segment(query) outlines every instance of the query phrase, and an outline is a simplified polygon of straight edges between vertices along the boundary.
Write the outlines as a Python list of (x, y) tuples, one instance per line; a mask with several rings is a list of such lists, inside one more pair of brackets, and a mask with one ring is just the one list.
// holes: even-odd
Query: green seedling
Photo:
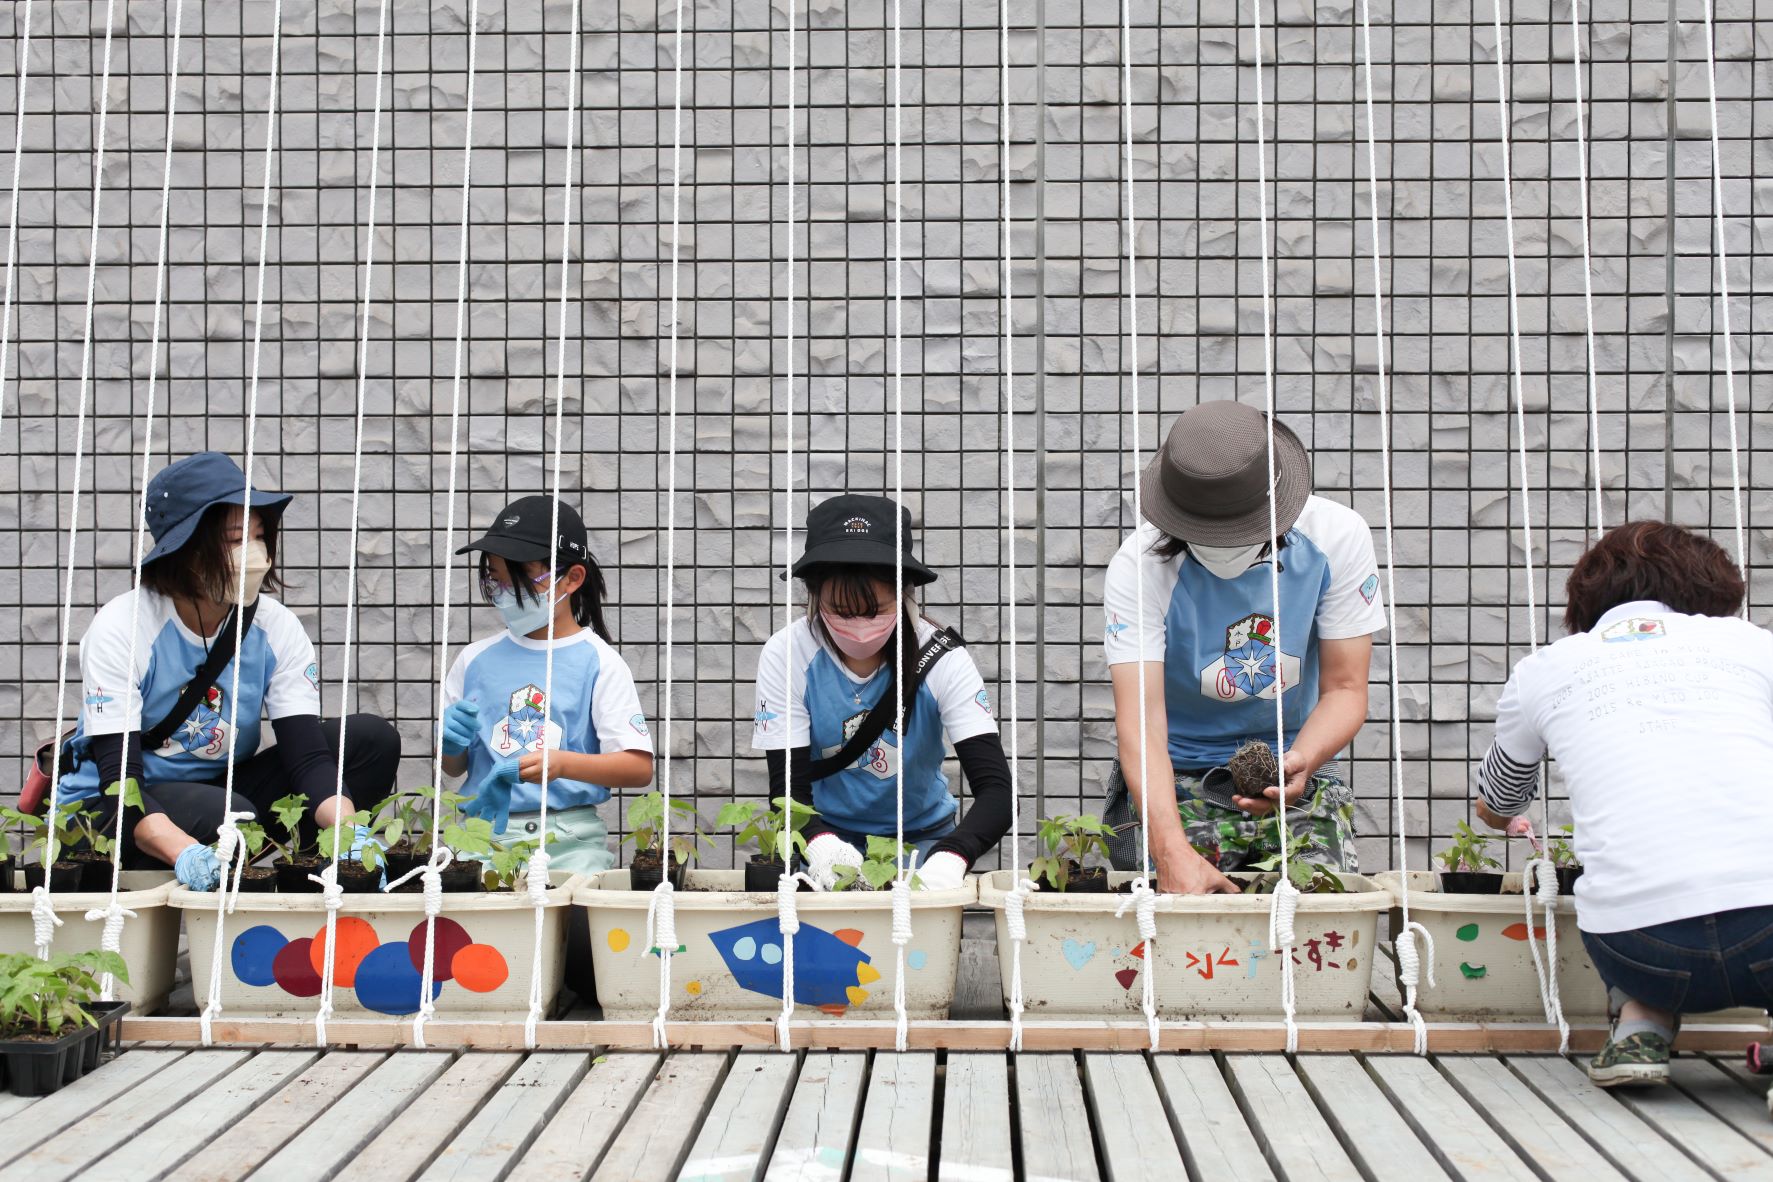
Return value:
[(1456, 824), (1451, 844), (1436, 856), (1448, 872), (1477, 872), (1500, 869), (1500, 863), (1486, 852), (1491, 840), (1490, 836), (1473, 830), (1468, 823), (1461, 821)]
[(293, 864), (304, 855), (305, 850), (301, 837), (301, 825), (307, 811), (307, 798), (299, 794), (291, 794), (272, 802), (271, 809), (273, 817), (285, 835), (286, 841), (270, 839), (282, 855), (283, 861)]
[(1037, 828), (1037, 847), (1040, 852), (1030, 865), (1036, 881), (1046, 881), (1055, 891), (1067, 890), (1073, 862), (1082, 868), (1087, 857), (1093, 853), (1106, 860), (1109, 855), (1107, 839), (1115, 830), (1100, 818), (1092, 815), (1061, 816), (1040, 819)]
[[(523, 879), (532, 856), (542, 843), (532, 839), (525, 839), (507, 844), (494, 841), (492, 853), (487, 859), (484, 883), (487, 890), (515, 890)], [(547, 841), (552, 842), (558, 840), (558, 835), (548, 831), (545, 835)]]
[(1573, 825), (1568, 824), (1561, 827), (1560, 836), (1549, 837), (1547, 845), (1548, 854), (1554, 866), (1561, 869), (1574, 869), (1580, 867), (1581, 863), (1573, 844)]
[[(1347, 887), (1336, 871), (1322, 863), (1289, 858), (1287, 865), (1287, 878), (1299, 893), (1346, 893)], [(1271, 893), (1279, 878), (1280, 855), (1276, 854), (1269, 858), (1253, 864), (1251, 869), (1276, 874), (1275, 880), (1257, 886), (1255, 893)]]
[[(664, 860), (661, 842), (664, 833), (665, 805), (662, 793), (655, 791), (639, 796), (630, 804), (627, 815), (628, 833), (623, 841), (633, 845), (637, 856), (650, 853)], [(680, 864), (686, 865), (695, 857), (697, 840), (713, 844), (711, 839), (699, 829), (694, 805), (678, 796), (670, 800), (670, 811), (677, 817), (685, 818), (680, 825), (674, 820), (669, 840), (671, 856)]]
[[(865, 883), (868, 889), (879, 890), (891, 883), (898, 875), (901, 858), (908, 862), (915, 856), (914, 846), (901, 844), (891, 836), (869, 835), (863, 861), (860, 867), (841, 864), (832, 867), (833, 881), (832, 890), (856, 889), (858, 883)], [(913, 889), (920, 887), (921, 879), (914, 873), (909, 877)]]
[[(355, 812), (338, 816), (334, 824), (320, 830), (317, 840), (317, 847), (320, 858), (324, 861), (331, 861), (335, 858), (344, 859), (350, 852), (355, 839), (356, 827), (367, 824), (371, 815), (366, 811), (360, 810)], [(382, 851), (374, 842), (366, 842), (360, 854), (365, 869), (379, 869), (383, 864)]]
[(807, 843), (801, 831), (815, 811), (812, 807), (786, 797), (776, 797), (772, 803), (754, 799), (731, 802), (723, 806), (717, 815), (716, 824), (722, 828), (736, 828), (735, 843), (740, 846), (753, 849), (760, 859), (787, 864), (795, 852), (804, 855)]
[(57, 1037), (67, 1028), (98, 1025), (89, 1008), (102, 997), (101, 977), (107, 973), (120, 982), (129, 982), (127, 965), (120, 954), (96, 950), (61, 954), (42, 959), (31, 953), (0, 954), (0, 1039)]

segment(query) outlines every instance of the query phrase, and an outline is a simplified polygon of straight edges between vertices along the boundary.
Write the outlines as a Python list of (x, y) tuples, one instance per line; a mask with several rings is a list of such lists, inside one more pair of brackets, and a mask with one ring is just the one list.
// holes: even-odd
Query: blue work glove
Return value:
[(450, 704), (445, 710), (441, 721), (440, 748), (445, 756), (459, 756), (467, 750), (478, 733), (478, 707), (472, 702), (464, 700)]
[(181, 886), (194, 891), (205, 892), (215, 890), (220, 883), (221, 867), (215, 852), (210, 847), (194, 843), (177, 856), (174, 866), (174, 873)]
[(502, 834), (506, 829), (509, 817), (512, 791), (519, 781), (519, 759), (509, 758), (498, 762), (481, 782), (474, 795), (461, 809), (463, 815), (483, 818), (491, 822), (494, 834)]

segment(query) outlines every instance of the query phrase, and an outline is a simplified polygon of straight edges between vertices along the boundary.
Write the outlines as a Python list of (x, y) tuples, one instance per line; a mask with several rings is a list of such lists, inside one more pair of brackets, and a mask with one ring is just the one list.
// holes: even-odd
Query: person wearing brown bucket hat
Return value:
[[(1363, 519), (1347, 506), (1313, 495), (1309, 454), (1293, 432), (1277, 421), (1273, 431), (1273, 509), (1270, 500), (1268, 416), (1235, 401), (1211, 401), (1181, 414), (1139, 480), (1143, 520), (1111, 560), (1104, 586), (1105, 644), (1113, 685), (1118, 751), (1104, 817), (1118, 829), (1110, 848), (1117, 867), (1136, 868), (1142, 856), (1138, 822), (1151, 823), (1151, 850), (1163, 891), (1194, 892), (1237, 889), (1220, 871), (1243, 869), (1280, 851), (1278, 827), (1263, 820), (1276, 808), (1284, 780), (1292, 857), (1354, 870), (1353, 798), (1333, 760), (1365, 722), (1372, 635), (1385, 626), (1371, 530)], [(1139, 815), (1141, 761), (1152, 785), (1173, 783), (1178, 808)], [(1285, 771), (1250, 745), (1275, 742), (1275, 696), (1284, 706)], [(1145, 716), (1139, 714), (1140, 679), (1145, 686)]]

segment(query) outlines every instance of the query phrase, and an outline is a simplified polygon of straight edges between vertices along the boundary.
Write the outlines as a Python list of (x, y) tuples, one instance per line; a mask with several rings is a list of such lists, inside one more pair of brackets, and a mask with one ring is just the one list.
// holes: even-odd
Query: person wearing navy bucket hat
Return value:
[[(861, 866), (869, 837), (893, 837), (898, 829), (898, 791), (903, 768), (903, 833), (918, 856), (917, 885), (925, 889), (957, 888), (976, 859), (997, 845), (1011, 825), (1011, 776), (981, 675), (956, 631), (935, 625), (918, 611), (912, 593), (938, 577), (914, 552), (911, 514), (886, 497), (846, 494), (826, 500), (809, 511), (804, 552), (792, 569), (807, 587), (808, 614), (771, 636), (759, 658), (752, 747), (765, 752), (772, 800), (789, 796), (815, 810), (804, 830), (807, 871), (825, 889)], [(973, 804), (962, 819), (941, 768), (949, 743), (972, 790)], [(903, 643), (905, 734), (896, 733), (900, 639)], [(903, 568), (904, 603), (895, 602), (895, 568)]]
[[(1268, 818), (1285, 787), (1292, 857), (1355, 871), (1353, 796), (1333, 760), (1366, 721), (1372, 635), (1385, 626), (1371, 528), (1353, 509), (1312, 494), (1310, 457), (1293, 431), (1274, 423), (1274, 506), (1269, 508), (1268, 418), (1261, 410), (1232, 401), (1208, 401), (1183, 412), (1141, 477), (1142, 521), (1112, 559), (1104, 582), (1105, 645), (1112, 683), (1118, 750), (1103, 818), (1116, 828), (1110, 855), (1120, 869), (1142, 868), (1139, 822), (1151, 824), (1150, 847), (1162, 891), (1185, 893), (1236, 891), (1222, 870), (1243, 870), (1280, 852), (1278, 827)], [(1141, 817), (1140, 763), (1153, 786), (1173, 783), (1177, 808), (1158, 807)], [(1284, 772), (1274, 759), (1276, 695), (1284, 703)], [(1140, 679), (1145, 686), (1145, 721), (1139, 713)]]
[[(231, 811), (263, 817), (273, 801), (294, 793), (309, 800), (303, 824), (308, 835), (355, 811), (353, 800), (380, 801), (393, 784), (400, 756), (399, 738), (390, 722), (371, 714), (352, 714), (345, 726), (344, 801), (335, 802), (340, 726), (320, 718), (319, 674), (313, 645), (296, 615), (268, 593), (283, 589), (276, 564), (279, 528), (291, 495), (250, 489), (240, 467), (221, 453), (205, 452), (168, 464), (147, 485), (144, 514), (154, 545), (143, 560), (140, 585), (101, 606), (79, 645), (84, 704), (64, 750), (62, 800), (92, 800), (109, 832), (127, 780), (136, 782), (140, 800), (125, 800), (123, 863), (128, 869), (172, 865), (181, 884), (197, 891), (216, 888), (221, 870), (212, 848), (222, 817), (228, 760), (235, 759)], [(270, 720), (275, 743), (261, 750), (261, 720)]]

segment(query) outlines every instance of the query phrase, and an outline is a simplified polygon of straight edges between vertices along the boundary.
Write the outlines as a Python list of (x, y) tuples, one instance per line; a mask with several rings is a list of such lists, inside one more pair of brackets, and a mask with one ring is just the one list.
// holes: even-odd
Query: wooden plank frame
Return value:
[[(1441, 1053), (1557, 1053), (1557, 1029), (1544, 1024), (1430, 1023), (1429, 1050)], [(1285, 1050), (1285, 1027), (1279, 1023), (1182, 1023), (1164, 1023), (1159, 1048), (1164, 1051), (1274, 1052)], [(1148, 1051), (1150, 1037), (1143, 1023), (1119, 1022), (1074, 1023), (1024, 1022), (1024, 1050)], [(1299, 1023), (1297, 1049), (1302, 1052), (1413, 1053), (1415, 1032), (1408, 1023)], [(534, 1049), (653, 1048), (650, 1022), (560, 1021), (539, 1024)], [(892, 1022), (808, 1021), (791, 1025), (792, 1047), (813, 1050), (893, 1050), (896, 1033)], [(1008, 1023), (947, 1021), (910, 1024), (909, 1049), (995, 1051), (1008, 1049)], [(685, 1022), (667, 1022), (667, 1039), (672, 1048), (776, 1047), (778, 1034), (774, 1023)], [(307, 1019), (222, 1019), (213, 1024), (216, 1045), (312, 1046), (313, 1023)], [(526, 1050), (523, 1022), (432, 1022), (426, 1025), (429, 1046)], [(328, 1023), (331, 1046), (390, 1048), (411, 1046), (411, 1023), (336, 1019)], [(1676, 1051), (1738, 1053), (1747, 1043), (1768, 1037), (1765, 1025), (1691, 1025), (1678, 1032)], [(121, 1034), (128, 1041), (197, 1042), (200, 1028), (196, 1017), (125, 1017)], [(1605, 1042), (1606, 1027), (1572, 1027), (1570, 1051), (1591, 1054)]]

